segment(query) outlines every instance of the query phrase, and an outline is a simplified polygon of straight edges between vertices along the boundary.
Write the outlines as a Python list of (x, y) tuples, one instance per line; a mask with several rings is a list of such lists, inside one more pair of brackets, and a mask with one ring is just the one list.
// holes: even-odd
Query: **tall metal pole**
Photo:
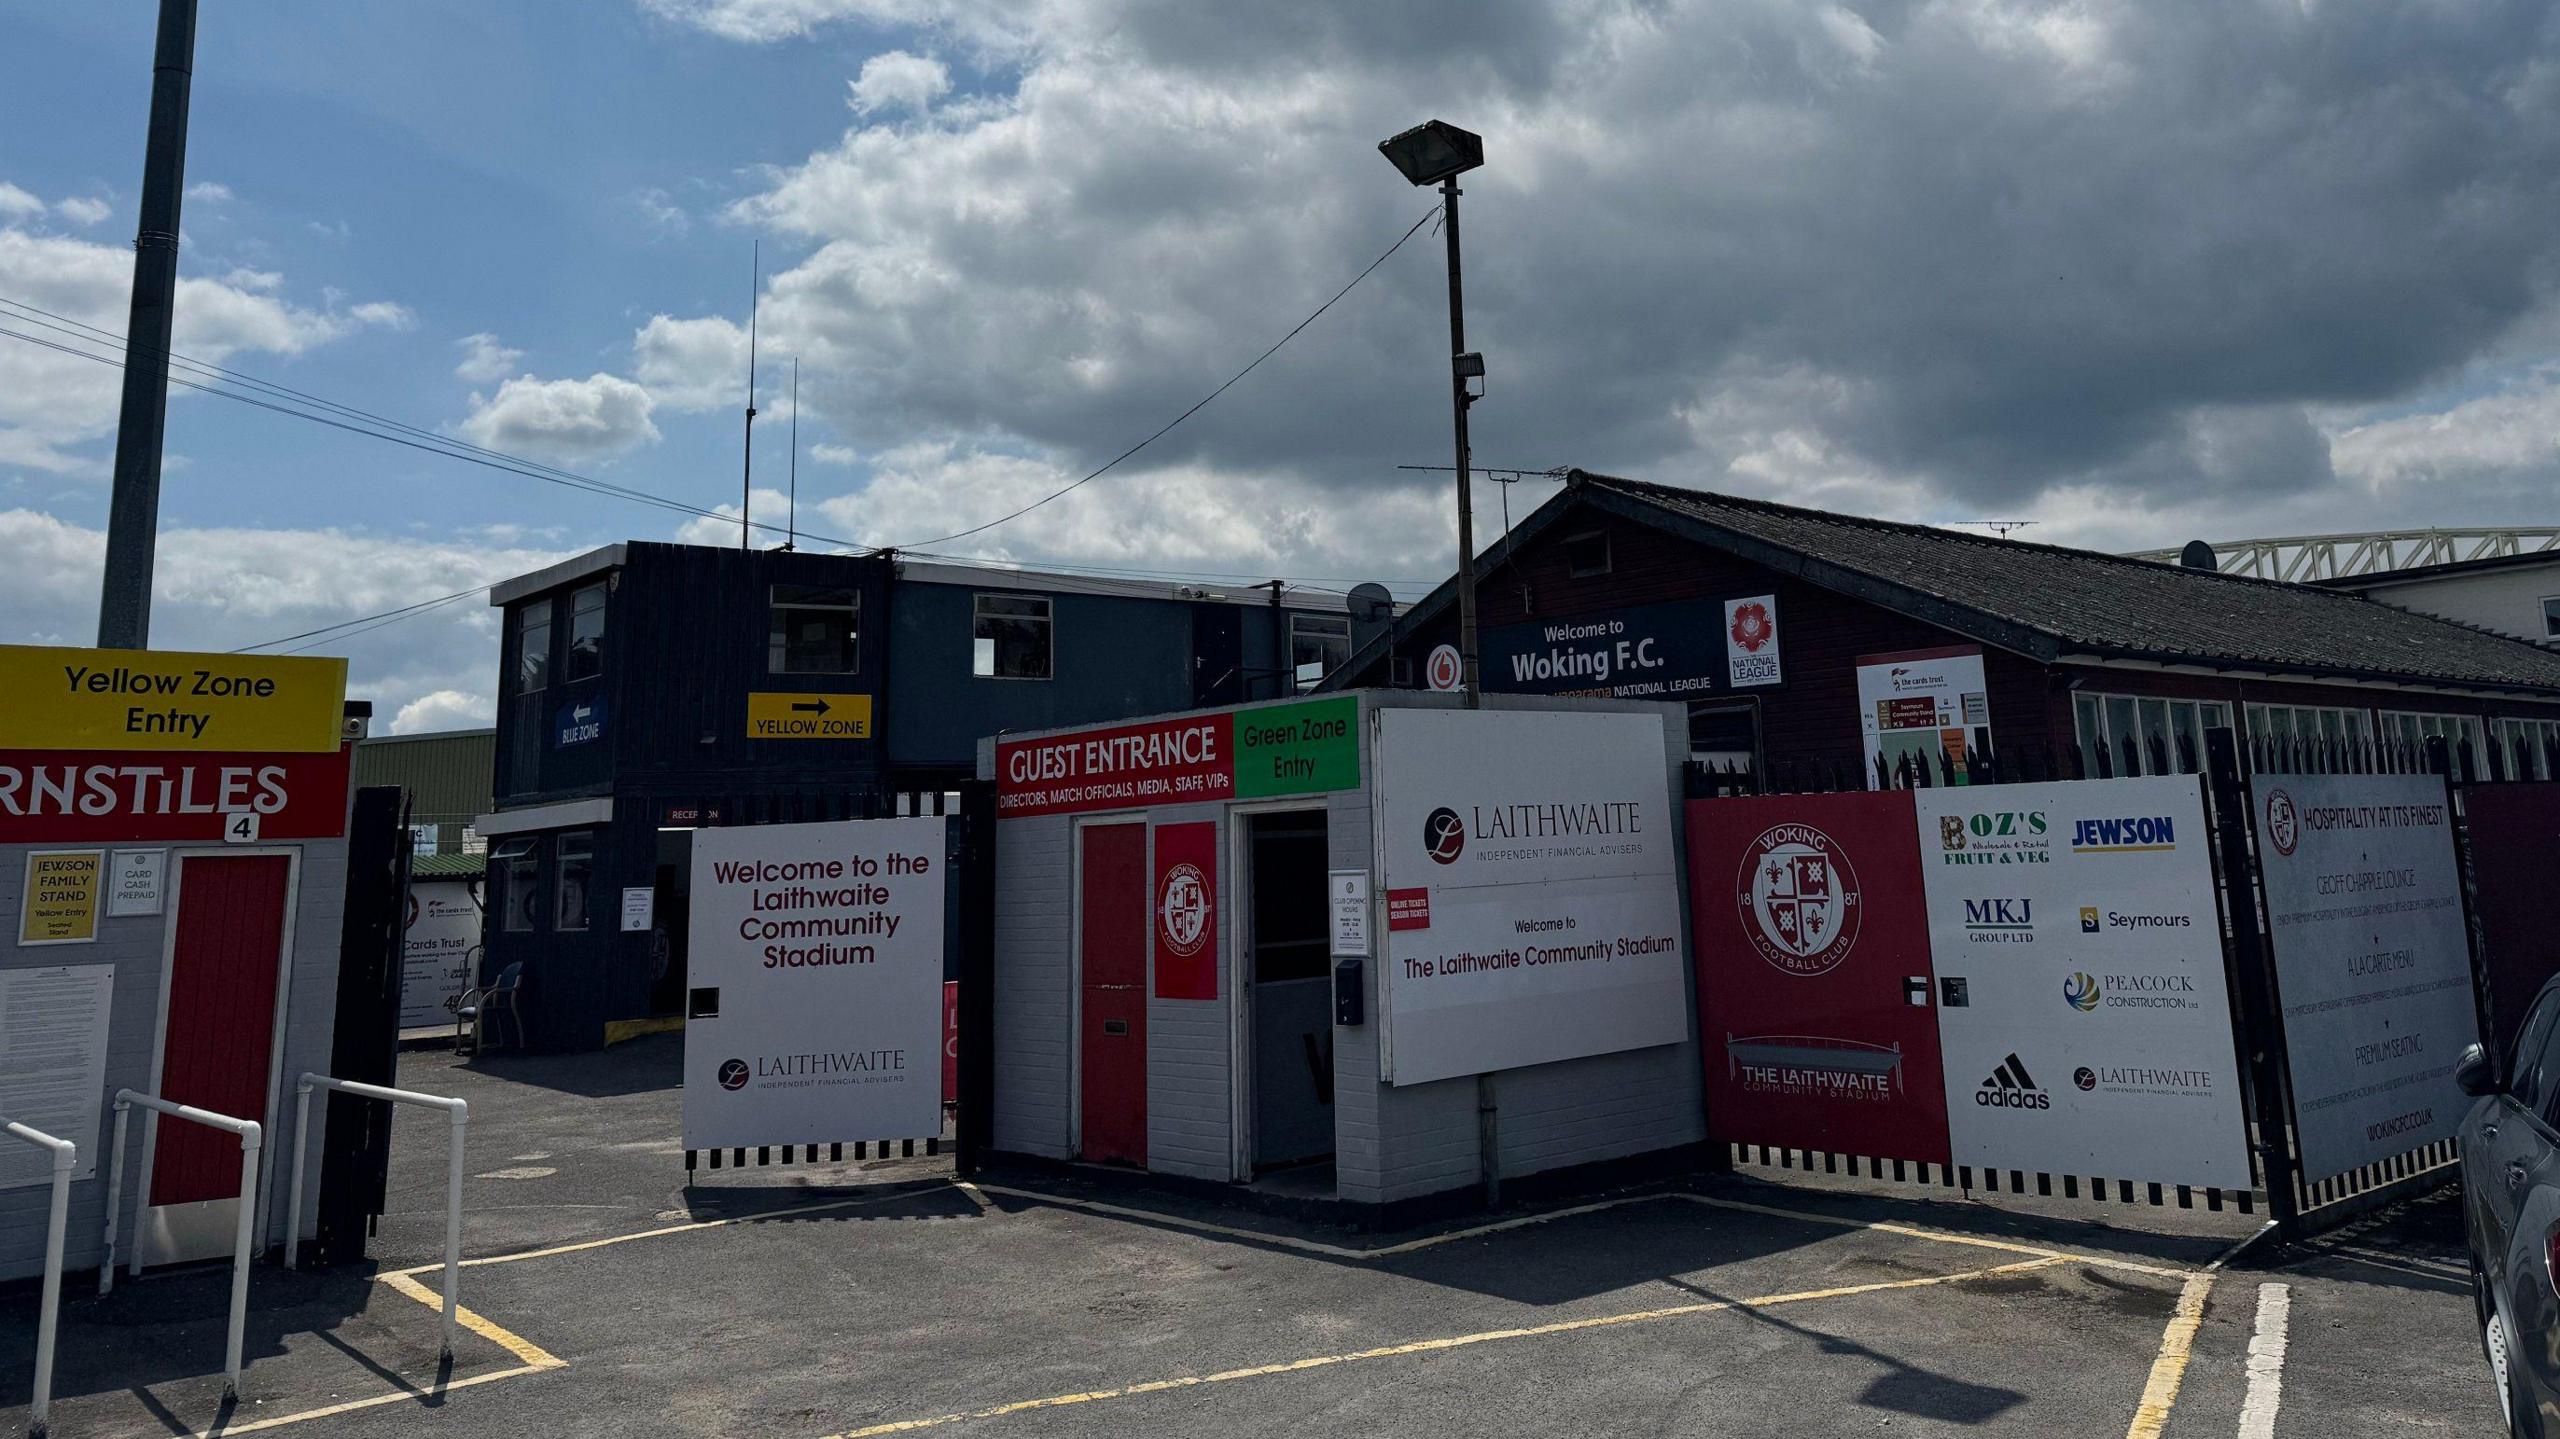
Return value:
[(172, 335), (184, 165), (197, 11), (196, 0), (161, 0), (122, 388), (97, 641), (102, 648), (145, 648), (148, 640), (165, 417), (168, 353)]
[(760, 305), (760, 239), (751, 250), (750, 374), (748, 378), (742, 463), (741, 552), (751, 549), (752, 449), (752, 425), (758, 413), (755, 402), (757, 316)]
[(1448, 271), (1456, 485), (1459, 553), (1457, 570), (1462, 686), (1466, 708), (1478, 708), (1480, 699), (1468, 417), (1471, 399), (1467, 392), (1466, 377), (1458, 373), (1456, 357), (1466, 352), (1463, 318), (1459, 223), (1459, 191), (1454, 174), (1442, 182)]

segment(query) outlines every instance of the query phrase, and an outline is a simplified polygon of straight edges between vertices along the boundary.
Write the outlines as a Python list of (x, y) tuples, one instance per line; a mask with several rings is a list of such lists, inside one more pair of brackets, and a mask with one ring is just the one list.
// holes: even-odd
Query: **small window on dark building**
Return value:
[(852, 674), (859, 669), (860, 592), (852, 588), (776, 584), (770, 590), (768, 669), (773, 674)]
[(977, 677), (1048, 680), (1052, 677), (1053, 641), (1052, 601), (1044, 596), (981, 594), (975, 596), (972, 672)]
[(1690, 759), (1730, 773), (1755, 770), (1759, 767), (1760, 738), (1757, 699), (1694, 701), (1688, 705), (1688, 746)]
[(517, 690), (521, 693), (536, 692), (546, 687), (549, 675), (553, 602), (547, 598), (528, 602), (518, 609), (516, 617), (517, 672)]
[(538, 837), (524, 836), (498, 840), (489, 849), (491, 881), (497, 892), (493, 897), (501, 928), (509, 932), (530, 932), (538, 929), (542, 893), (539, 885), (540, 843)]
[(2541, 600), (2546, 637), (2560, 637), (2560, 596)]
[(607, 590), (604, 583), (598, 582), (573, 591), (567, 599), (569, 639), (562, 675), (564, 681), (575, 681), (600, 675), (602, 667), (602, 645), (605, 627)]
[(1589, 532), (1566, 537), (1561, 543), (1569, 576), (1575, 578), (1597, 577), (1611, 572), (1611, 554), (1608, 534), (1600, 532)]
[(558, 838), (555, 857), (555, 907), (554, 928), (563, 931), (579, 931), (588, 928), (589, 890), (593, 864), (594, 836), (592, 831), (563, 832)]
[[(1293, 614), (1290, 618), (1290, 670), (1299, 685), (1305, 687), (1342, 666), (1350, 657), (1350, 621), (1348, 616), (1332, 616)], [(1307, 669), (1310, 665), (1316, 666), (1311, 679)]]

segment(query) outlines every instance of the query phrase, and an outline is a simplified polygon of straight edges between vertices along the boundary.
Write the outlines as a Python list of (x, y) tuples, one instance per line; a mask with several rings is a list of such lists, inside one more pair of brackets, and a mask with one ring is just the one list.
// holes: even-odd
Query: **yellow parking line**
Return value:
[(869, 1439), (1031, 1411), (1072, 1406), (1234, 1381), (1455, 1349), (1489, 1343), (1649, 1323), (1716, 1312), (1764, 1308), (1886, 1291), (1925, 1288), (1996, 1275), (2029, 1271), (2068, 1262), (2058, 1255), (1939, 1276), (1880, 1282), (1725, 1301), (1707, 1301), (1648, 1310), (1421, 1340), (1346, 1353), (1310, 1357), (1193, 1376), (1184, 1376), (1011, 1403), (931, 1417), (887, 1422), (847, 1431), (830, 1439)]
[[(462, 1268), (512, 1263), (604, 1248), (643, 1240), (846, 1209), (929, 1192), (902, 1188), (896, 1192), (834, 1200), (712, 1220), (689, 1222), (508, 1254), (461, 1259)], [(393, 1278), (442, 1271), (442, 1262), (437, 1261), (379, 1274), (375, 1278), (386, 1282)]]
[[(565, 1367), (565, 1361), (465, 1306), (456, 1305), (456, 1324), (506, 1349), (531, 1371)], [(441, 1295), (428, 1289), (407, 1273), (403, 1272), (380, 1277), (381, 1282), (393, 1290), (419, 1302), (441, 1315), (443, 1302)]]
[(2175, 1310), (2165, 1329), (2162, 1342), (2137, 1409), (2127, 1432), (2127, 1439), (2159, 1439), (2177, 1397), (2216, 1274), (2209, 1270), (2192, 1275), (2183, 1287)]
[(2193, 1269), (2157, 1266), (2111, 1256), (2063, 1250), (1882, 1221), (1871, 1221), (1686, 1193), (1676, 1196), (1695, 1203), (1716, 1208), (1798, 1220), (1806, 1222), (2050, 1258), (2164, 1278), (2185, 1278), (2197, 1272)]
[(520, 1366), (450, 1381), (426, 1395), (400, 1391), (334, 1404), (321, 1408), (194, 1432), (186, 1439), (217, 1439), (331, 1417), (366, 1409), (401, 1403), (423, 1403), (442, 1394), (537, 1372), (536, 1366)]

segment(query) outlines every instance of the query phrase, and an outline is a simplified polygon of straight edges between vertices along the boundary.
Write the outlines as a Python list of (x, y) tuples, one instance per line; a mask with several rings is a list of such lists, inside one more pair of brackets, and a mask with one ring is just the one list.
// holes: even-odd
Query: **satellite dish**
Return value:
[(2182, 567), (2210, 572), (2218, 571), (2218, 558), (2212, 546), (2202, 540), (2191, 540), (2181, 549), (2179, 563)]
[(1346, 603), (1349, 614), (1355, 622), (1366, 624), (1383, 623), (1392, 618), (1394, 601), (1390, 591), (1382, 585), (1374, 582), (1365, 582), (1356, 586), (1349, 592)]

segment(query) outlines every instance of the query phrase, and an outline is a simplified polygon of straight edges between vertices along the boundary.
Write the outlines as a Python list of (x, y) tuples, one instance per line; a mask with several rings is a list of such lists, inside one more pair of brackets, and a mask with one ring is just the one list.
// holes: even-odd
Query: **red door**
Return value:
[(1130, 823), (1084, 829), (1080, 878), (1081, 1087), (1082, 1157), (1087, 1160), (1145, 1166), (1147, 1155), (1145, 959), (1148, 936), (1144, 824)]
[[(162, 1062), (161, 1096), (175, 1102), (265, 1124), (278, 978), (290, 881), (290, 859), (281, 855), (183, 857)], [(231, 1133), (164, 1118), (158, 1125), (149, 1203), (158, 1206), (237, 1198), (240, 1192), (240, 1141)]]

